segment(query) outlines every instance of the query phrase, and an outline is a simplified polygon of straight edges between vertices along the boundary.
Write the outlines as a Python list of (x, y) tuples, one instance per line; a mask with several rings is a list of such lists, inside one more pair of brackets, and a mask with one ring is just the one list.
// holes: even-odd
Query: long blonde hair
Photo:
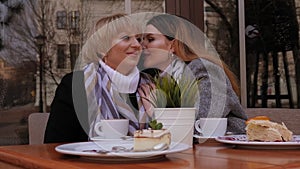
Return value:
[[(235, 92), (239, 97), (240, 94), (240, 90), (239, 86), (238, 81), (235, 75), (221, 59), (217, 56), (213, 56), (212, 53), (206, 49), (210, 47), (204, 46), (209, 44), (208, 40), (204, 34), (197, 28), (187, 20), (183, 18), (178, 17), (174, 15), (164, 14), (159, 15), (155, 16), (148, 21), (146, 25), (153, 25), (157, 29), (164, 35), (165, 35), (168, 40), (175, 40), (174, 42), (175, 54), (184, 61), (191, 61), (200, 57), (218, 65), (223, 68), (225, 73), (228, 77)], [(211, 45), (211, 50), (213, 50), (213, 53), (217, 53)]]

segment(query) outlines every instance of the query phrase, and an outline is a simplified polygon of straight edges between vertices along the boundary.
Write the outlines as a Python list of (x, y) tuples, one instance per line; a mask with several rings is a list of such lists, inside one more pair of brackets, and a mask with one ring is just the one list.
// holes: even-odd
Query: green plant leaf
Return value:
[(163, 128), (163, 124), (159, 122), (158, 124), (156, 119), (155, 119), (149, 122), (149, 127), (150, 125), (151, 129), (155, 130), (159, 130)]
[(199, 81), (201, 80), (192, 79), (186, 78), (188, 77), (183, 78), (178, 81), (169, 76), (165, 76), (163, 77), (158, 77), (154, 78), (154, 83), (156, 87), (156, 91), (151, 94), (151, 99), (150, 99), (153, 104), (154, 107), (164, 108), (185, 107), (194, 107), (195, 103), (197, 100), (199, 96)]
[(158, 123), (155, 127), (156, 130), (159, 130), (163, 128), (163, 124), (162, 123)]
[(149, 122), (149, 126), (153, 129), (155, 129), (157, 122), (155, 119)]

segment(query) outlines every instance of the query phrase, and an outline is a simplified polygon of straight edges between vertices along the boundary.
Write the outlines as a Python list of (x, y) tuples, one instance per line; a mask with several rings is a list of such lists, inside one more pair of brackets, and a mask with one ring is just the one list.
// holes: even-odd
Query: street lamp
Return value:
[(43, 93), (42, 91), (43, 83), (43, 70), (44, 66), (43, 61), (44, 60), (43, 57), (43, 53), (42, 49), (44, 45), (44, 42), (46, 37), (42, 35), (39, 35), (35, 37), (36, 43), (38, 45), (39, 49), (39, 62), (40, 60), (39, 67), (39, 112), (43, 112), (43, 95), (42, 97)]

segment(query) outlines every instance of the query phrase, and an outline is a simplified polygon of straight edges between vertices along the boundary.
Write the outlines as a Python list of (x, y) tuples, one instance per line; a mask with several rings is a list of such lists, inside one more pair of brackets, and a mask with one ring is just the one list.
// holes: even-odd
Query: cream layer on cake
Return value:
[(151, 151), (155, 145), (157, 145), (161, 143), (165, 143), (168, 145), (170, 145), (171, 141), (171, 135), (169, 131), (165, 130), (159, 130), (146, 129), (142, 130), (137, 130), (134, 134), (134, 151)]
[(286, 127), (284, 123), (280, 124), (275, 122), (272, 122), (268, 120), (250, 120), (247, 125), (246, 129), (247, 139), (250, 141), (264, 141), (269, 142), (278, 141), (280, 142), (289, 141), (292, 139), (292, 135), (293, 133)]

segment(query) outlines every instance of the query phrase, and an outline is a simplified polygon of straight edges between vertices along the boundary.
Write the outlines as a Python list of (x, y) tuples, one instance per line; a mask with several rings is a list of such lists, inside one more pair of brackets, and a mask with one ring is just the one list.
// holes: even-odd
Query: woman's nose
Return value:
[(141, 43), (142, 48), (145, 49), (147, 48), (147, 41), (145, 40), (144, 39)]
[(135, 38), (134, 37), (131, 43), (132, 46), (137, 47), (141, 47), (141, 45), (137, 39)]

